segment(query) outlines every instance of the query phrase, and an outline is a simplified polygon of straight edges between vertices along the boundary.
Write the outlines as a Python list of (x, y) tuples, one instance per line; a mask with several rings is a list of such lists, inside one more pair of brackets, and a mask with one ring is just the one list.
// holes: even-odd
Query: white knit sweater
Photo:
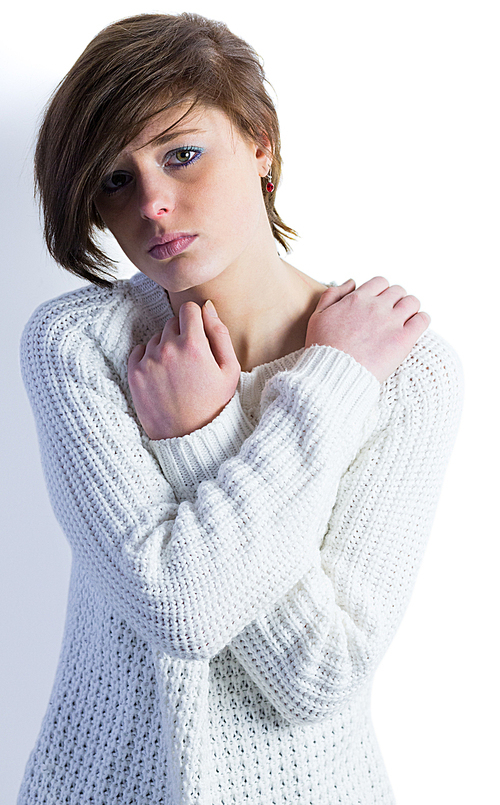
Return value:
[(22, 345), (23, 376), (36, 419), (45, 474), (54, 509), (72, 547), (73, 561), (64, 642), (50, 703), (21, 788), (18, 805), (285, 805), (369, 805), (394, 801), (370, 720), (370, 692), (374, 673), (404, 614), (427, 540), (441, 483), (456, 431), (461, 404), (461, 370), (454, 352), (436, 335), (427, 331), (400, 368), (383, 384), (351, 357), (331, 347), (314, 346), (243, 373), (235, 397), (212, 423), (186, 437), (149, 441), (137, 420), (127, 383), (127, 358), (133, 345), (146, 342), (172, 314), (165, 291), (141, 274), (106, 291), (89, 285), (39, 307), (25, 329)]

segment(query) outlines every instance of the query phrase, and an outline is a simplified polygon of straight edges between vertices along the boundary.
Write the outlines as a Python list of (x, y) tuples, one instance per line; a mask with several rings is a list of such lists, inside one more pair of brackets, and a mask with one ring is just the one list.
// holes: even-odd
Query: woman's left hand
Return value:
[(168, 319), (162, 332), (157, 334), (145, 345), (138, 345), (131, 352), (128, 363), (128, 379), (133, 401), (141, 424), (149, 437), (156, 440), (183, 436), (209, 423), (219, 414), (234, 395), (240, 376), (240, 366), (236, 357), (228, 329), (218, 317), (214, 305), (208, 301), (202, 308), (194, 302), (186, 302), (180, 307), (179, 316)]

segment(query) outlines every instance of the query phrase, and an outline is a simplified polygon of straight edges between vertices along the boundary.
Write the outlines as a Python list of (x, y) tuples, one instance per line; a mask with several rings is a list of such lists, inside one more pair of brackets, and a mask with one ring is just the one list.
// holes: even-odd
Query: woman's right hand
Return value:
[(400, 285), (390, 286), (384, 277), (374, 277), (356, 289), (355, 282), (351, 279), (341, 285), (328, 288), (322, 295), (314, 312), (310, 317), (306, 335), (306, 347), (316, 344), (332, 346), (350, 355), (375, 375), (380, 382), (384, 382), (406, 358), (419, 338), (430, 324), (430, 317), (427, 313), (419, 312), (420, 302), (415, 296), (408, 295)]
[(137, 345), (130, 354), (128, 364), (128, 379), (133, 402), (139, 419), (147, 435), (154, 441), (183, 436), (199, 429), (213, 420), (233, 397), (240, 377), (241, 369), (235, 354), (228, 329), (219, 318), (213, 303), (207, 301), (202, 308), (192, 300), (181, 305), (178, 317), (172, 317), (166, 323), (162, 332), (154, 335), (146, 345)]

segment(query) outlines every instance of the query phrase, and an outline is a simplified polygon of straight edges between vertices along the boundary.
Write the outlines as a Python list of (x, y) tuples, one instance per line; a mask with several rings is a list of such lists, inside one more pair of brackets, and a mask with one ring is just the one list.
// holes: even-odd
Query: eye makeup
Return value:
[[(169, 151), (164, 158), (163, 164), (167, 167), (177, 168), (191, 165), (204, 153), (205, 149), (197, 146), (183, 146), (183, 147)], [(181, 160), (176, 163), (168, 162), (172, 159)], [(185, 155), (192, 154), (192, 156), (183, 161)]]
[[(163, 167), (169, 169), (176, 169), (190, 166), (200, 158), (205, 151), (203, 147), (187, 145), (179, 148), (173, 149), (166, 153), (161, 162)], [(101, 185), (101, 191), (107, 195), (111, 196), (129, 185), (133, 178), (132, 174), (124, 170), (117, 169), (104, 178)]]

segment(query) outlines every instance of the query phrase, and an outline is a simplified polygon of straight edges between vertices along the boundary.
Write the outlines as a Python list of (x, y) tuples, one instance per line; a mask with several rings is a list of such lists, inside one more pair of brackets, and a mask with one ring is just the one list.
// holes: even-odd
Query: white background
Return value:
[(63, 627), (70, 554), (46, 498), (33, 423), (18, 374), (18, 344), (22, 327), (36, 305), (80, 284), (46, 258), (31, 189), (31, 152), (37, 121), (47, 97), (90, 39), (109, 22), (134, 13), (194, 11), (225, 22), (260, 52), (277, 95), (282, 128), (284, 175), (277, 206), (284, 219), (302, 235), (289, 261), (318, 279), (342, 281), (352, 275), (359, 283), (379, 273), (417, 295), (433, 320), (432, 326), (455, 347), (462, 359), (466, 380), (466, 401), (460, 434), (450, 465), (426, 557), (404, 623), (380, 667), (374, 689), (373, 720), (399, 805), (456, 805), (493, 802), (499, 793), (494, 773), (498, 763), (497, 600), (498, 580), (498, 351), (500, 139), (499, 107), (500, 31), (495, 2), (453, 0), (306, 2), (301, 8), (283, 0), (256, 5), (195, 0), (189, 5), (103, 0), (78, 5), (50, 0), (34, 5), (17, 4), (2, 16), (1, 250), (3, 278), (1, 300), (2, 492), (2, 706), (0, 754), (4, 765), (0, 799), (14, 804), (21, 776), (49, 698)]

